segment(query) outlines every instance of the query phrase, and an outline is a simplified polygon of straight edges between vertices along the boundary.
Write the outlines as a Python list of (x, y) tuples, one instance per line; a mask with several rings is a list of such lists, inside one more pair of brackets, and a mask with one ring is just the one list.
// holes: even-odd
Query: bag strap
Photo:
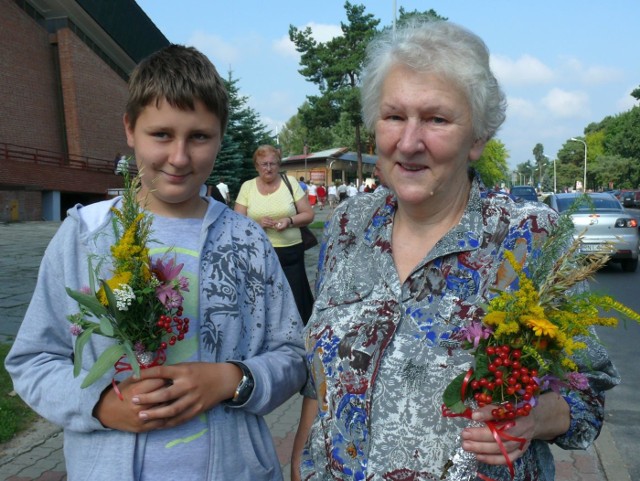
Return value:
[(298, 211), (294, 196), (293, 195), (293, 190), (287, 175), (282, 173), (280, 174), (281, 178), (287, 187), (293, 199), (294, 203), (294, 207), (296, 211), (297, 214), (298, 212)]

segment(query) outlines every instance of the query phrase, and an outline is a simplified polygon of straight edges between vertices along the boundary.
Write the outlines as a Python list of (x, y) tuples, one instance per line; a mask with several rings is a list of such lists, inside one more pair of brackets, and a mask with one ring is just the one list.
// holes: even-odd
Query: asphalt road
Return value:
[[(608, 393), (606, 401), (606, 421), (622, 458), (627, 465), (627, 469), (632, 481), (640, 481), (640, 402), (637, 395), (640, 390), (640, 371), (637, 359), (640, 342), (640, 325), (632, 321), (614, 328), (599, 328), (598, 332), (621, 375), (621, 384)], [(624, 273), (619, 266), (613, 265), (605, 268), (597, 274), (592, 289), (607, 293), (640, 313), (640, 269), (634, 273)]]

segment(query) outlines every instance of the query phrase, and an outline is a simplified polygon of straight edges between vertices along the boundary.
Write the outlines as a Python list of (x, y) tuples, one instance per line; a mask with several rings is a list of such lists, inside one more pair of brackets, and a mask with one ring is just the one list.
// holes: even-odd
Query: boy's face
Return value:
[(134, 150), (138, 169), (142, 171), (142, 187), (139, 199), (146, 199), (146, 208), (153, 213), (169, 217), (202, 217), (206, 211), (207, 205), (199, 196), (200, 189), (212, 171), (216, 157), (221, 145), (221, 126), (218, 117), (207, 109), (202, 102), (196, 101), (194, 110), (183, 110), (173, 107), (163, 99), (156, 107), (155, 101), (146, 106), (138, 116), (134, 129), (125, 113), (124, 121), (128, 145)]

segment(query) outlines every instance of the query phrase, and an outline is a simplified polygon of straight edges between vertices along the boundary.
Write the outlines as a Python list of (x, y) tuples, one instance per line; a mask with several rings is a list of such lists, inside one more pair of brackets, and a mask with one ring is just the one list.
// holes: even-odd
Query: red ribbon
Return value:
[[(166, 361), (166, 354), (164, 349), (160, 349), (156, 354), (156, 356), (152, 362), (148, 364), (142, 365), (141, 363), (140, 368), (143, 369), (161, 365)], [(123, 361), (128, 356), (124, 355), (118, 359), (114, 365), (116, 375), (122, 372), (131, 371), (133, 369), (130, 363)], [(123, 402), (124, 397), (119, 389), (114, 376), (112, 379), (112, 386), (119, 399)]]
[[(516, 425), (512, 420), (499, 425), (494, 421), (485, 421), (486, 426), (489, 428), (505, 459), (512, 479), (513, 480), (515, 476), (515, 471), (512, 463), (504, 446), (503, 440), (515, 441), (520, 444), (519, 448), (522, 452), (526, 443), (526, 439), (512, 436), (504, 431)], [(472, 419), (472, 411), (469, 406), (463, 413), (455, 413), (443, 404), (441, 408), (443, 417), (463, 417), (470, 420)], [(469, 369), (464, 378), (461, 389), (461, 399), (463, 402), (466, 398), (466, 391), (473, 374), (473, 369)], [(478, 472), (475, 475), (484, 481), (496, 481)]]

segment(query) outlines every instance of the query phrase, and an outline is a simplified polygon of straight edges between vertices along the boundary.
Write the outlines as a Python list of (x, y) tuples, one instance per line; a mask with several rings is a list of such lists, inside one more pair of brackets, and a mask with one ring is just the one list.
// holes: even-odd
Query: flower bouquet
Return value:
[(139, 375), (140, 369), (164, 363), (166, 348), (183, 339), (189, 328), (189, 318), (182, 318), (183, 291), (188, 291), (188, 279), (179, 275), (183, 265), (175, 265), (174, 259), (167, 261), (159, 259), (154, 262), (150, 258), (147, 245), (151, 234), (151, 215), (144, 211), (137, 199), (141, 176), (131, 178), (125, 172), (125, 188), (120, 209), (112, 207), (115, 242), (111, 247), (112, 276), (108, 279), (99, 279), (100, 266), (109, 259), (89, 257), (89, 286), (78, 291), (66, 288), (68, 295), (79, 303), (79, 312), (68, 316), (71, 331), (76, 337), (75, 346), (74, 375), (79, 376), (81, 369), (83, 348), (93, 334), (114, 338), (117, 342), (101, 353), (83, 381), (82, 388), (89, 386), (114, 367), (117, 372), (130, 370)]
[[(558, 392), (561, 388), (584, 390), (588, 388), (587, 378), (579, 372), (573, 358), (587, 345), (579, 339), (595, 336), (592, 326), (616, 326), (618, 321), (616, 317), (602, 317), (599, 311), (616, 311), (629, 318), (640, 322), (640, 315), (608, 296), (587, 291), (584, 285), (609, 259), (609, 253), (580, 254), (581, 237), (573, 238), (573, 224), (568, 214), (560, 216), (556, 226), (537, 251), (537, 256), (526, 271), (511, 251), (505, 251), (505, 258), (517, 277), (517, 289), (500, 291), (488, 304), (482, 322), (474, 321), (457, 332), (456, 337), (461, 341), (463, 349), (471, 350), (474, 360), (473, 367), (452, 380), (444, 391), (442, 412), (444, 416), (471, 418), (472, 409), (492, 405), (493, 421), (476, 424), (489, 426), (502, 450), (502, 440), (507, 439), (525, 444), (525, 440), (509, 436), (505, 431), (512, 426), (516, 417), (527, 416), (536, 404), (538, 395), (551, 390)], [(476, 472), (475, 456), (459, 448), (445, 468), (442, 479), (458, 481), (480, 478), (489, 479)], [(513, 479), (515, 470), (507, 457), (507, 465)]]

